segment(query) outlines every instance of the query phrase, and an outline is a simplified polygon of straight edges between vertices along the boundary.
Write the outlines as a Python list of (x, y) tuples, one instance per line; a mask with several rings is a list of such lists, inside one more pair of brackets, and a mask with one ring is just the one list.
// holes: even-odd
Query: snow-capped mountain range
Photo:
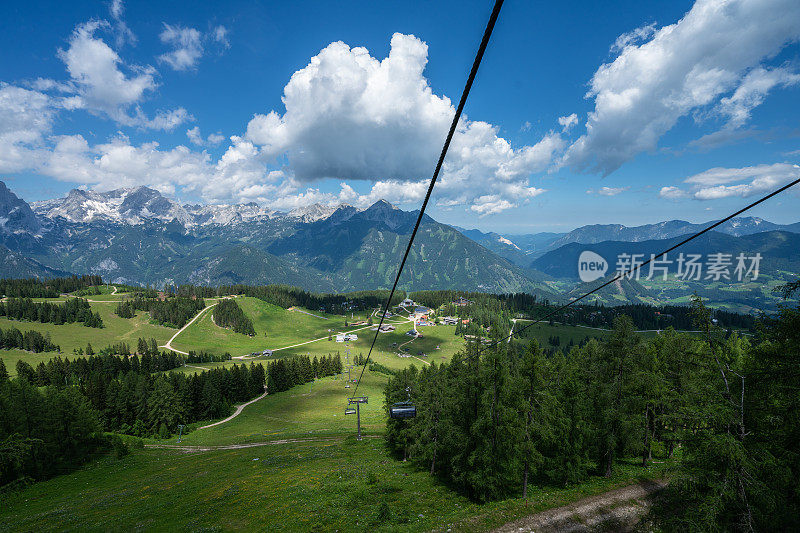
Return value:
[(338, 206), (331, 207), (316, 204), (286, 213), (263, 207), (255, 203), (237, 204), (183, 205), (162, 195), (159, 191), (144, 186), (132, 188), (121, 188), (106, 192), (101, 192), (72, 189), (66, 197), (32, 203), (31, 206), (36, 214), (51, 219), (61, 218), (72, 223), (89, 223), (101, 221), (137, 225), (149, 221), (171, 222), (176, 221), (187, 227), (210, 225), (232, 225), (238, 223), (273, 219), (286, 216), (299, 219), (303, 222), (310, 222), (327, 218), (337, 210)]
[[(51, 276), (67, 273), (96, 273), (113, 282), (161, 286), (168, 283), (235, 284), (286, 283), (314, 291), (338, 292), (391, 286), (395, 278), (394, 262), (407, 243), (419, 212), (402, 210), (381, 199), (363, 210), (347, 204), (335, 206), (313, 205), (282, 213), (253, 203), (236, 205), (183, 205), (147, 187), (98, 192), (72, 189), (64, 198), (28, 204), (0, 182), (0, 277)], [(568, 233), (502, 234), (469, 230), (439, 223), (426, 215), (420, 227), (407, 268), (411, 274), (404, 289), (452, 289), (510, 293), (528, 292), (553, 301), (552, 277), (571, 280), (572, 253), (586, 244), (616, 251), (634, 246), (654, 252), (664, 248), (666, 241), (708, 226), (675, 220), (641, 226), (603, 225), (583, 226)], [(800, 268), (800, 223), (781, 225), (753, 217), (733, 219), (707, 235), (703, 245), (710, 250), (744, 249), (765, 255), (764, 272), (777, 277)]]
[(61, 219), (73, 223), (92, 223), (101, 221), (132, 225), (139, 225), (148, 221), (177, 222), (186, 227), (217, 225), (225, 226), (283, 218), (294, 219), (302, 223), (311, 223), (332, 218), (340, 222), (348, 219), (356, 213), (365, 213), (366, 219), (384, 223), (392, 229), (397, 225), (396, 216), (400, 210), (385, 200), (380, 200), (368, 208), (358, 209), (347, 204), (327, 205), (315, 204), (295, 209), (287, 213), (267, 208), (254, 203), (226, 205), (222, 204), (199, 205), (187, 204), (182, 205), (166, 197), (156, 190), (144, 186), (133, 188), (121, 188), (106, 192), (101, 192), (72, 189), (66, 197), (31, 203), (35, 215), (49, 219)]

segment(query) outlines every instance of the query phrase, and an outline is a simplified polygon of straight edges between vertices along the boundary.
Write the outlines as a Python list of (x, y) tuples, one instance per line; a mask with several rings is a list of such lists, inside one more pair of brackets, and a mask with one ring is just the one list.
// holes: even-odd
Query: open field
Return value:
[[(319, 318), (305, 313), (290, 311), (255, 298), (242, 297), (235, 300), (253, 323), (256, 335), (251, 337), (217, 326), (212, 320), (213, 310), (206, 313), (188, 328), (172, 343), (176, 349), (185, 351), (201, 349), (210, 353), (220, 355), (226, 352), (236, 355), (244, 355), (251, 352), (278, 348), (328, 335), (328, 328), (334, 333), (344, 330), (345, 317), (320, 313), (315, 314), (326, 318)], [(207, 300), (210, 304), (214, 300)]]
[(11, 320), (0, 316), (0, 328), (7, 328), (14, 327), (22, 331), (33, 330), (40, 332), (44, 335), (49, 333), (54, 343), (60, 345), (63, 354), (71, 357), (74, 349), (79, 348), (86, 348), (87, 343), (91, 343), (95, 351), (116, 342), (127, 342), (135, 348), (138, 338), (154, 338), (162, 345), (178, 330), (150, 323), (150, 317), (148, 313), (138, 311), (135, 317), (130, 319), (121, 318), (114, 313), (115, 305), (111, 303), (90, 303), (92, 309), (100, 314), (104, 323), (104, 328), (93, 328), (87, 327), (80, 323), (57, 325), (50, 323), (45, 323)]
[[(620, 464), (613, 478), (594, 477), (578, 487), (565, 488), (534, 486), (528, 502), (518, 497), (482, 505), (470, 501), (429, 476), (426, 470), (390, 457), (383, 443), (384, 418), (382, 388), (387, 376), (367, 371), (358, 393), (369, 396), (370, 403), (361, 407), (363, 442), (354, 440), (356, 416), (344, 416), (345, 398), (351, 389), (344, 389), (342, 381), (328, 378), (265, 398), (245, 408), (239, 416), (222, 425), (190, 432), (179, 444), (188, 448), (145, 448), (119, 460), (107, 455), (80, 469), (7, 495), (0, 511), (0, 531), (71, 529), (94, 531), (141, 529), (153, 530), (244, 529), (295, 531), (321, 530), (356, 531), (428, 531), (435, 528), (451, 528), (457, 531), (483, 531), (503, 524), (515, 518), (648, 478), (661, 477), (664, 464), (644, 469), (633, 464)], [(175, 437), (167, 441), (147, 441), (154, 446), (175, 446)], [(380, 516), (381, 508), (388, 509), (388, 516)]]
[[(577, 488), (535, 487), (528, 502), (515, 498), (479, 506), (431, 478), (424, 470), (390, 458), (380, 438), (366, 438), (360, 442), (344, 436), (239, 449), (192, 452), (164, 449), (137, 450), (120, 460), (105, 456), (76, 471), (7, 495), (0, 511), (0, 531), (61, 530), (101, 531), (116, 530), (195, 531), (205, 529), (219, 530), (306, 531), (428, 531), (437, 527), (457, 531), (484, 531), (518, 517), (637, 481), (641, 477), (659, 477), (664, 465), (655, 465), (648, 471), (632, 465), (621, 465), (613, 479), (593, 478)], [(389, 517), (381, 521), (378, 514), (383, 502), (389, 507)]]
[[(75, 529), (95, 531), (114, 529), (182, 530), (219, 529), (378, 531), (426, 531), (436, 528), (482, 532), (522, 516), (638, 481), (662, 476), (666, 465), (655, 463), (645, 470), (633, 462), (620, 464), (612, 479), (596, 477), (577, 487), (534, 486), (529, 501), (513, 498), (482, 505), (475, 504), (429, 476), (425, 469), (391, 458), (384, 445), (385, 417), (382, 389), (389, 376), (367, 370), (357, 394), (370, 397), (360, 410), (364, 441), (355, 441), (356, 416), (344, 416), (347, 398), (352, 392), (341, 378), (329, 377), (268, 396), (246, 407), (237, 417), (208, 429), (199, 429), (212, 421), (198, 422), (189, 427), (177, 449), (174, 436), (166, 441), (146, 439), (147, 447), (121, 459), (104, 456), (75, 471), (6, 495), (0, 512), (0, 531), (43, 529)], [(279, 348), (317, 339), (323, 340), (277, 351), (271, 358), (254, 358), (257, 362), (303, 354), (320, 356), (350, 351), (351, 357), (368, 353), (373, 333), (368, 327), (357, 332), (359, 340), (341, 344), (327, 339), (328, 329), (344, 331), (344, 317), (327, 315), (328, 320), (280, 308), (252, 298), (236, 299), (262, 337), (249, 338), (214, 325), (209, 310), (175, 339), (174, 346), (181, 350), (201, 349), (217, 353), (247, 353), (264, 347)], [(87, 341), (97, 348), (122, 340), (134, 343), (138, 337), (154, 337), (163, 345), (177, 330), (151, 325), (147, 314), (140, 311), (134, 319), (119, 319), (109, 303), (92, 303), (107, 325), (102, 331), (76, 324), (60, 326), (3, 320), (0, 324), (49, 333), (69, 357), (73, 347), (84, 347)], [(448, 360), (463, 346), (463, 339), (454, 335), (454, 326), (422, 326), (423, 338), (413, 339), (405, 334), (412, 324), (396, 318), (397, 331), (379, 335), (372, 359), (392, 369)], [(530, 330), (544, 345), (549, 335), (560, 335), (563, 345), (590, 336), (604, 336), (608, 333), (571, 326), (540, 324)], [(18, 358), (34, 365), (57, 354), (3, 350), (0, 354), (12, 374)], [(177, 372), (196, 372), (251, 360), (188, 364)], [(428, 357), (397, 357), (398, 348), (405, 344), (413, 355), (422, 350)]]
[(61, 355), (55, 352), (50, 352), (34, 353), (18, 349), (4, 349), (0, 351), (0, 357), (3, 361), (10, 376), (16, 376), (16, 366), (18, 359), (26, 362), (35, 368), (41, 362), (46, 362), (55, 357)]
[[(172, 344), (174, 348), (185, 351), (202, 349), (211, 353), (220, 355), (226, 352), (236, 356), (266, 349), (277, 349), (273, 358), (304, 354), (313, 357), (339, 353), (344, 358), (348, 346), (352, 356), (368, 354), (374, 331), (364, 326), (344, 327), (345, 318), (341, 316), (316, 313), (328, 319), (320, 318), (296, 310), (290, 311), (254, 298), (237, 298), (237, 302), (251, 320), (257, 333), (255, 337), (249, 337), (218, 326), (212, 321), (212, 311), (207, 312), (177, 337)], [(373, 360), (394, 369), (406, 368), (409, 364), (423, 365), (425, 361), (446, 362), (462, 346), (463, 340), (454, 336), (454, 326), (429, 326), (420, 328), (424, 338), (413, 339), (404, 333), (412, 328), (408, 320), (394, 318), (386, 323), (396, 324), (396, 332), (380, 333), (373, 355)], [(337, 333), (353, 331), (359, 339), (348, 343), (338, 343), (326, 337)], [(399, 346), (404, 344), (409, 348), (410, 354), (415, 355), (420, 351), (428, 355), (422, 361), (413, 357), (398, 357)], [(353, 321), (354, 317), (348, 317), (348, 322)]]
[[(455, 326), (429, 326), (419, 328), (424, 337), (415, 339), (405, 334), (411, 327), (411, 323), (407, 321), (396, 324), (397, 328), (395, 332), (380, 333), (372, 354), (371, 360), (393, 369), (401, 369), (412, 365), (421, 366), (428, 362), (442, 363), (451, 359), (453, 354), (463, 347), (463, 339), (454, 335)], [(358, 340), (344, 344), (326, 340), (276, 352), (277, 355), (309, 354), (315, 356), (340, 353), (344, 358), (345, 350), (348, 346), (352, 356), (367, 355), (375, 332), (365, 329), (357, 332)], [(397, 355), (401, 346), (408, 347), (410, 355), (417, 356), (417, 352), (421, 351), (427, 355), (423, 357), (401, 357)]]
[[(344, 380), (327, 377), (314, 382), (295, 387), (288, 391), (268, 396), (244, 409), (240, 415), (230, 422), (206, 429), (193, 430), (183, 437), (181, 444), (190, 445), (220, 445), (239, 444), (271, 440), (315, 436), (348, 435), (356, 432), (356, 415), (343, 415), (348, 399), (354, 388), (346, 389)], [(383, 433), (385, 422), (383, 387), (389, 377), (380, 373), (366, 371), (363, 380), (358, 389), (358, 396), (368, 396), (370, 403), (361, 405), (361, 422), (363, 434), (375, 436)], [(198, 427), (208, 425), (208, 420), (194, 425)]]

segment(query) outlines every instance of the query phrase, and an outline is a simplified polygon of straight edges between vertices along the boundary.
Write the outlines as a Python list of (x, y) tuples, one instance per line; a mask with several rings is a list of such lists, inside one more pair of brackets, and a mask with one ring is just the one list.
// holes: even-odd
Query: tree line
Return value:
[(267, 389), (271, 394), (288, 390), (295, 386), (310, 382), (317, 378), (339, 374), (343, 368), (340, 355), (333, 356), (329, 354), (320, 358), (314, 357), (313, 360), (306, 355), (293, 357), (289, 359), (278, 359), (267, 364)]
[(0, 315), (11, 319), (45, 323), (52, 323), (58, 325), (79, 322), (88, 327), (103, 328), (103, 322), (99, 313), (93, 312), (88, 301), (81, 298), (71, 298), (62, 303), (35, 302), (28, 298), (9, 298), (4, 302), (0, 302)]
[(70, 293), (90, 287), (103, 284), (102, 277), (95, 275), (85, 275), (46, 279), (31, 278), (21, 279), (0, 279), (0, 296), (11, 298), (55, 298), (64, 293)]
[(221, 362), (232, 360), (232, 357), (230, 353), (226, 352), (222, 355), (216, 355), (203, 351), (198, 352), (190, 350), (186, 359), (186, 363), (198, 363)]
[(135, 355), (131, 357), (120, 357), (106, 353), (75, 358), (71, 361), (67, 358), (55, 357), (46, 362), (42, 361), (35, 368), (24, 360), (18, 360), (16, 364), (17, 375), (37, 386), (41, 387), (52, 385), (73, 384), (92, 381), (92, 376), (102, 375), (106, 379), (110, 379), (119, 374), (136, 373), (151, 373), (168, 371), (183, 366), (184, 362), (181, 355), (170, 352), (162, 352), (151, 355), (146, 353), (141, 356)]
[(250, 368), (245, 364), (209, 370), (190, 375), (173, 372), (157, 375), (146, 373), (128, 372), (108, 381), (94, 380), (91, 390), (87, 387), (86, 393), (95, 409), (102, 413), (107, 430), (139, 436), (157, 436), (164, 438), (176, 432), (178, 424), (189, 424), (197, 421), (224, 417), (230, 414), (234, 404), (248, 401), (264, 393), (265, 373), (263, 365), (250, 363)]
[(237, 303), (231, 298), (222, 298), (213, 309), (213, 320), (219, 327), (230, 328), (235, 332), (250, 336), (255, 336), (255, 331), (252, 322), (244, 313)]
[[(335, 294), (314, 293), (295, 287), (284, 285), (251, 286), (242, 284), (224, 285), (213, 287), (185, 284), (183, 285), (168, 285), (164, 287), (163, 292), (168, 295), (185, 297), (208, 298), (238, 295), (253, 297), (284, 308), (298, 306), (316, 310), (322, 310), (335, 314), (344, 314), (349, 311), (370, 309), (384, 304), (389, 294), (389, 290), (359, 291)], [(137, 293), (144, 297), (155, 297), (158, 292), (151, 288), (140, 288)], [(397, 305), (405, 296), (405, 292), (399, 291), (395, 295), (392, 305)]]
[(177, 296), (163, 299), (153, 298), (146, 298), (138, 295), (121, 303), (116, 307), (116, 313), (123, 318), (133, 318), (136, 309), (149, 312), (152, 320), (159, 324), (180, 329), (187, 323), (199, 312), (205, 308), (205, 301), (201, 298), (196, 298)]
[[(532, 318), (538, 318), (550, 314), (557, 306), (528, 293), (498, 294), (475, 293), (450, 290), (420, 291), (408, 295), (417, 302), (432, 308), (444, 306), (442, 314), (476, 318), (482, 326), (489, 326), (476, 313), (494, 312), (499, 308), (509, 316), (522, 315)], [(665, 329), (670, 326), (679, 330), (691, 330), (693, 321), (690, 306), (671, 305), (655, 306), (644, 304), (627, 304), (609, 307), (595, 303), (596, 304), (572, 305), (549, 320), (572, 325), (583, 325), (610, 329), (616, 316), (627, 315), (632, 319), (636, 329)], [(720, 327), (755, 330), (756, 317), (719, 309), (711, 310), (712, 317)], [(453, 305), (461, 296), (471, 302), (465, 306)]]
[(797, 444), (800, 433), (800, 394), (800, 308), (784, 308), (776, 319), (764, 319), (755, 341), (728, 334), (713, 324), (710, 312), (697, 297), (692, 306), (695, 328), (704, 333), (699, 337), (668, 330), (647, 341), (635, 333), (632, 319), (621, 315), (614, 320), (614, 331), (604, 342), (594, 339), (564, 355), (560, 351), (546, 358), (535, 341), (522, 349), (503, 342), (479, 354), (473, 342), (446, 364), (401, 370), (391, 378), (385, 392), (386, 406), (406, 400), (408, 387), (419, 414), (412, 420), (387, 420), (387, 444), (399, 457), (406, 457), (474, 499), (484, 501), (527, 492), (529, 483), (562, 485), (579, 483), (591, 475), (611, 475), (621, 459), (635, 457), (646, 466), (656, 457), (674, 459), (677, 467), (658, 519), (666, 529), (791, 530), (800, 515), (800, 499), (796, 490), (800, 467)]
[(99, 413), (93, 409), (86, 397), (75, 388), (64, 388), (48, 387), (41, 389), (24, 378), (10, 379), (6, 368), (0, 358), (0, 488), (10, 483), (23, 484), (30, 480), (42, 480), (66, 472), (89, 460), (98, 451), (106, 446), (108, 440), (103, 437)]
[(10, 483), (23, 483), (28, 479), (39, 480), (67, 471), (91, 459), (94, 453), (119, 443), (119, 437), (102, 435), (104, 431), (113, 431), (130, 435), (166, 437), (175, 432), (178, 425), (228, 415), (234, 403), (242, 402), (264, 393), (265, 371), (261, 364), (239, 365), (188, 375), (174, 372), (155, 374), (158, 358), (144, 355), (140, 364), (137, 356), (126, 358), (107, 356), (83, 358), (72, 361), (56, 358), (40, 365), (36, 372), (24, 361), (17, 362), (17, 376), (11, 380), (4, 364), (0, 358), (0, 487)]
[(0, 328), (0, 348), (5, 349), (12, 349), (16, 348), (36, 353), (45, 352), (56, 351), (60, 352), (60, 347), (52, 343), (51, 339), (49, 334), (43, 335), (37, 331), (31, 330), (23, 332), (16, 328), (12, 327), (4, 330)]
[(251, 399), (263, 392), (266, 379), (263, 364), (235, 365), (228, 368), (212, 369), (192, 375), (165, 371), (182, 366), (183, 362), (179, 355), (165, 352), (157, 355), (122, 357), (103, 355), (71, 360), (58, 357), (40, 363), (35, 369), (23, 360), (18, 361), (16, 367), (18, 379), (37, 387), (75, 387), (98, 413), (103, 429), (139, 436), (167, 436), (177, 430), (177, 424), (188, 424), (195, 421), (226, 416), (230, 413), (232, 404)]

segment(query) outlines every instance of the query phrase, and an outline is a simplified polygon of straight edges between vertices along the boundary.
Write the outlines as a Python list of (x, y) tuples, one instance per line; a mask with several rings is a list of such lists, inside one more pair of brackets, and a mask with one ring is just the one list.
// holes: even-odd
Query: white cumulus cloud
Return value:
[[(389, 56), (382, 60), (372, 57), (367, 49), (335, 41), (314, 56), (306, 67), (294, 73), (284, 90), (285, 113), (274, 111), (254, 116), (248, 125), (245, 138), (259, 146), (267, 159), (287, 158), (289, 168), (299, 182), (309, 182), (324, 178), (367, 180), (384, 183), (416, 182), (431, 176), (455, 109), (448, 97), (435, 95), (423, 73), (428, 59), (428, 46), (415, 36), (396, 33), (392, 36)], [(498, 134), (498, 128), (488, 123), (461, 117), (436, 192), (447, 198), (455, 196), (467, 203), (494, 190), (504, 195), (509, 189), (530, 191), (528, 180), (531, 174), (547, 169), (565, 144), (558, 134), (550, 133), (534, 146), (515, 148)], [(532, 196), (529, 192), (517, 197), (505, 196), (506, 203), (496, 205), (495, 210), (511, 207)]]
[(207, 138), (203, 137), (198, 126), (196, 126), (186, 131), (187, 136), (192, 144), (199, 146), (215, 146), (225, 140), (225, 136), (218, 133), (209, 134)]
[(177, 71), (194, 70), (205, 51), (204, 42), (216, 43), (220, 49), (231, 48), (228, 38), (229, 30), (224, 26), (220, 25), (215, 27), (205, 34), (194, 28), (164, 23), (162, 31), (159, 36), (162, 43), (171, 47), (170, 51), (158, 56), (159, 60)]
[(673, 186), (661, 187), (660, 196), (668, 199), (691, 198), (699, 200), (712, 200), (736, 196), (741, 197), (747, 197), (770, 192), (800, 177), (800, 165), (788, 163), (776, 163), (737, 168), (727, 168), (723, 167), (713, 168), (686, 178), (683, 182), (689, 185), (688, 189), (683, 189)]
[(152, 119), (147, 117), (139, 107), (140, 103), (158, 87), (156, 70), (150, 66), (125, 65), (117, 53), (100, 38), (95, 35), (98, 30), (109, 27), (106, 22), (94, 20), (77, 26), (69, 40), (69, 47), (58, 51), (58, 56), (64, 63), (71, 78), (70, 82), (60, 84), (46, 80), (38, 81), (41, 86), (49, 83), (60, 90), (74, 89), (75, 95), (74, 108), (81, 107), (93, 113), (105, 115), (121, 125), (170, 130), (192, 118), (184, 108), (160, 112)]
[[(627, 37), (615, 47), (622, 50), (612, 62), (602, 65), (593, 76), (587, 97), (594, 99), (594, 110), (589, 114), (585, 133), (570, 146), (563, 160), (564, 164), (582, 171), (590, 170), (608, 174), (639, 153), (655, 149), (660, 138), (675, 125), (680, 118), (699, 108), (712, 104), (728, 92), (741, 86), (750, 71), (755, 71), (787, 45), (800, 39), (800, 3), (795, 0), (698, 0), (680, 21), (654, 31), (651, 39), (637, 46)], [(743, 100), (734, 96), (727, 108), (736, 111), (736, 102), (745, 101), (744, 108), (751, 107), (755, 101), (752, 90), (745, 88), (751, 97)]]
[(573, 113), (567, 116), (563, 116), (558, 118), (558, 122), (562, 127), (562, 131), (566, 132), (570, 130), (574, 126), (578, 124), (578, 117), (576, 113)]

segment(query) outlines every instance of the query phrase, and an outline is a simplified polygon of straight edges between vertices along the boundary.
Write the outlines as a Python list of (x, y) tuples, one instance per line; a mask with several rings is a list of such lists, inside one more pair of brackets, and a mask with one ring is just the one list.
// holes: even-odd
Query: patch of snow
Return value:
[(498, 240), (500, 242), (507, 245), (513, 246), (516, 250), (521, 250), (517, 245), (508, 239), (501, 236), (500, 236)]

